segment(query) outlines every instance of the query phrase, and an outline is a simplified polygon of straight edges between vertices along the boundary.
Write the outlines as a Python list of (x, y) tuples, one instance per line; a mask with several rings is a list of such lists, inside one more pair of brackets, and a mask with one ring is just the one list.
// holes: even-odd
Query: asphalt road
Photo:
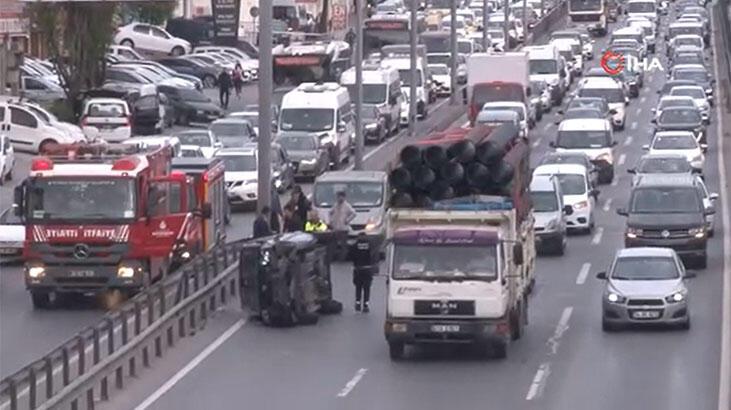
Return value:
[[(631, 101), (626, 130), (616, 133), (616, 182), (602, 186), (596, 214), (597, 228), (591, 235), (571, 237), (564, 257), (541, 257), (537, 264), (537, 285), (530, 301), (529, 325), (525, 337), (509, 347), (507, 360), (485, 361), (458, 349), (412, 349), (406, 362), (391, 362), (383, 335), (385, 280), (380, 277), (374, 284), (371, 314), (356, 314), (351, 307), (353, 299), (349, 265), (336, 264), (333, 277), (335, 296), (346, 304), (341, 316), (323, 317), (317, 326), (288, 329), (274, 329), (247, 322), (234, 310), (221, 311), (213, 325), (145, 375), (144, 383), (134, 383), (105, 408), (168, 409), (230, 408), (246, 407), (279, 409), (294, 408), (401, 409), (486, 408), (521, 409), (641, 409), (645, 410), (716, 409), (722, 314), (723, 233), (718, 216), (715, 237), (710, 240), (708, 267), (689, 282), (692, 317), (692, 330), (634, 330), (615, 333), (602, 333), (600, 322), (600, 300), (604, 283), (594, 278), (596, 272), (606, 269), (616, 250), (623, 247), (624, 220), (614, 210), (627, 203), (631, 176), (626, 171), (642, 154), (641, 146), (651, 137), (650, 112), (657, 100), (656, 89), (663, 84), (666, 72), (649, 73), (640, 97)], [(706, 180), (712, 192), (719, 191), (717, 116), (708, 129), (710, 150), (706, 157)], [(551, 113), (530, 133), (535, 159), (547, 150), (556, 130)], [(367, 163), (368, 168), (387, 162), (404, 139), (373, 155)], [(598, 39), (594, 52), (600, 52), (607, 40)]]

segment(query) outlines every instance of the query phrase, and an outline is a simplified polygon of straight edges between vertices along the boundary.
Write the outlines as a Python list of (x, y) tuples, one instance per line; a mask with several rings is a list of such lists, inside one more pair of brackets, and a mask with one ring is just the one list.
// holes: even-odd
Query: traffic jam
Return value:
[[(257, 46), (195, 45), (157, 26), (134, 22), (118, 29), (106, 56), (106, 77), (103, 86), (84, 92), (78, 124), (60, 121), (48, 104), (66, 96), (52, 62), (26, 57), (22, 71), (22, 97), (0, 97), (0, 190), (13, 203), (0, 212), (0, 255), (8, 261), (1, 270), (21, 274), (33, 309), (54, 309), (68, 295), (100, 296), (111, 292), (129, 298), (189, 262), (192, 258), (232, 239), (291, 231), (346, 230), (347, 246), (365, 236), (378, 245), (375, 273), (387, 277), (385, 294), (375, 291), (370, 304), (386, 306), (384, 332), (391, 360), (404, 359), (415, 345), (470, 342), (497, 358), (507, 358), (510, 344), (527, 335), (530, 303), (552, 296), (539, 292), (542, 272), (556, 260), (602, 248), (601, 258), (587, 259), (576, 281), (601, 280), (603, 291), (596, 295), (602, 332), (662, 324), (687, 331), (692, 324), (691, 281), (719, 273), (708, 257), (716, 228), (717, 178), (707, 178), (714, 141), (716, 91), (709, 14), (704, 0), (654, 1), (568, 0), (568, 22), (529, 44), (529, 31), (557, 5), (550, 1), (520, 0), (507, 6), (495, 0), (460, 1), (456, 18), (450, 17), (449, 1), (427, 0), (417, 17), (417, 58), (411, 56), (409, 6), (401, 0), (384, 0), (370, 5), (363, 27), (362, 111), (355, 111), (356, 76), (352, 41), (293, 35), (272, 47), (275, 97), (271, 125), (258, 122), (259, 105), (242, 103), (240, 96), (253, 91), (260, 74)], [(258, 213), (258, 135), (263, 126), (272, 129), (270, 185), (274, 199), (263, 219)], [(353, 170), (357, 116), (362, 122), (368, 170)], [(454, 93), (464, 110), (456, 121), (439, 129), (427, 121), (441, 119)], [(369, 311), (368, 292), (355, 300), (355, 311)], [(450, 31), (456, 25), (458, 50), (451, 50)], [(408, 125), (417, 126), (417, 137), (406, 136)], [(353, 215), (339, 214), (345, 201)]]

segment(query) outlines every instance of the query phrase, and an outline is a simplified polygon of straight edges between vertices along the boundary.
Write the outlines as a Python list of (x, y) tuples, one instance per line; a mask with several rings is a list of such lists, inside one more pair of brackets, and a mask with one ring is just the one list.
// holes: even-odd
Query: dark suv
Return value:
[(706, 209), (697, 185), (698, 181), (695, 175), (645, 175), (640, 177), (631, 192), (628, 209), (617, 209), (618, 214), (628, 217), (625, 235), (625, 247), (651, 246), (673, 248), (687, 264), (691, 263), (700, 268), (706, 268), (707, 256), (706, 247), (708, 235), (705, 219), (706, 215), (712, 214), (714, 209)]

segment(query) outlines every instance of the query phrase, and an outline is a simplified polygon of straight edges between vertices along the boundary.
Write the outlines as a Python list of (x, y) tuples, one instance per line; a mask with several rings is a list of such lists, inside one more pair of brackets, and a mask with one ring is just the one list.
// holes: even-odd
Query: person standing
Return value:
[(292, 204), (287, 204), (284, 209), (284, 232), (294, 232), (301, 231), (303, 224), (296, 211), (295, 208)]
[(273, 235), (270, 225), (271, 209), (269, 206), (264, 206), (261, 211), (261, 212), (256, 218), (253, 223), (253, 238), (259, 238)]
[(350, 250), (350, 257), (353, 262), (353, 283), (355, 287), (355, 311), (362, 311), (367, 314), (370, 310), (369, 304), (370, 292), (373, 276), (378, 273), (378, 260), (376, 256), (375, 248), (365, 233), (361, 232)]
[(228, 108), (230, 94), (230, 90), (232, 83), (231, 76), (224, 67), (218, 77), (219, 93), (219, 97), (221, 106), (224, 110)]
[(307, 223), (306, 221), (305, 226), (305, 232), (325, 232), (328, 228), (327, 224), (319, 217), (319, 213), (314, 209), (309, 212)]
[(302, 225), (299, 230), (304, 230), (304, 224), (308, 217), (308, 214), (311, 208), (311, 203), (304, 194), (300, 185), (295, 185), (292, 191), (292, 194), (289, 203), (292, 204), (297, 214)]
[(243, 69), (240, 63), (237, 63), (234, 69), (232, 77), (237, 99), (241, 99), (241, 93), (243, 85), (243, 76), (244, 74)]
[(279, 193), (276, 188), (272, 186), (270, 197), (271, 197), (271, 211), (270, 226), (273, 233), (281, 233), (283, 226), (283, 211), (279, 197)]
[(352, 206), (346, 201), (346, 194), (343, 190), (336, 193), (336, 202), (329, 212), (329, 225), (332, 230), (337, 231), (349, 231), (352, 220), (356, 217), (356, 213)]

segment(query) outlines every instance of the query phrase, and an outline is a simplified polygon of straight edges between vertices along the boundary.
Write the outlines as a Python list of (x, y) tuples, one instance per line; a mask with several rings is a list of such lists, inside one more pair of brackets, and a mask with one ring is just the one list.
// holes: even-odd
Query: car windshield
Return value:
[(185, 132), (180, 134), (176, 135), (182, 145), (192, 145), (202, 147), (209, 147), (212, 145), (210, 135), (206, 132)]
[(288, 135), (282, 137), (278, 139), (279, 143), (288, 151), (312, 151), (317, 149), (317, 144), (315, 140), (312, 136), (298, 136)]
[(257, 170), (257, 161), (255, 155), (222, 155), (221, 157), (223, 160), (226, 173), (227, 172), (252, 172)]
[[(363, 104), (378, 104), (382, 103), (386, 100), (387, 94), (387, 88), (385, 84), (362, 84), (363, 96)], [(349, 92), (352, 101), (355, 102), (356, 88), (355, 84), (350, 84), (346, 86)]]
[(249, 137), (247, 128), (244, 123), (222, 122), (213, 122), (209, 128), (217, 138), (230, 137), (238, 137), (240, 138)]
[(558, 204), (557, 197), (555, 192), (547, 191), (531, 191), (531, 198), (533, 203), (533, 207), (535, 212), (554, 212), (558, 210)]
[[(402, 87), (407, 87), (411, 85), (411, 73), (409, 69), (405, 69), (403, 70), (398, 70), (400, 78), (402, 83)], [(417, 70), (416, 86), (418, 87), (422, 86), (421, 70)]]
[(705, 91), (699, 87), (676, 87), (671, 90), (670, 95), (675, 96), (687, 96), (696, 99), (705, 99), (706, 97)]
[(429, 69), (433, 75), (448, 75), (449, 73), (449, 69), (447, 66), (443, 65), (431, 65), (430, 64)]
[(181, 156), (184, 157), (200, 158), (204, 157), (203, 153), (201, 152), (199, 148), (191, 148), (183, 147), (181, 151)]
[(327, 131), (332, 129), (334, 125), (334, 110), (325, 108), (288, 108), (282, 110), (280, 120), (280, 129), (288, 131), (306, 131), (310, 132)]
[(581, 195), (585, 193), (587, 187), (586, 183), (585, 176), (580, 174), (556, 174), (557, 178), (558, 177), (561, 189), (563, 195)]
[(673, 73), (673, 79), (680, 80), (688, 80), (700, 83), (704, 83), (708, 81), (708, 75), (706, 71), (698, 70), (678, 70)]
[(642, 160), (637, 168), (639, 173), (688, 173), (692, 170), (689, 163), (684, 157), (672, 158), (654, 158), (650, 157)]
[(673, 58), (673, 64), (704, 64), (703, 58), (697, 55), (693, 54), (681, 54), (683, 55), (678, 55)]
[(599, 99), (587, 99), (579, 98), (571, 100), (567, 108), (569, 110), (576, 108), (591, 107), (603, 112), (607, 110), (604, 102)]
[(610, 146), (610, 133), (607, 131), (564, 131), (562, 130), (558, 132), (556, 147), (569, 149), (594, 148), (602, 148)]
[(554, 153), (545, 156), (542, 160), (540, 164), (559, 164), (563, 163), (568, 164), (576, 164), (583, 165), (588, 167), (590, 164), (588, 157), (583, 154), (580, 155), (563, 153)]
[(28, 218), (32, 220), (64, 220), (128, 219), (136, 217), (136, 187), (135, 180), (130, 178), (83, 179), (79, 178), (36, 178), (29, 181), (28, 194)]
[(403, 245), (399, 244), (395, 246), (393, 260), (393, 279), (404, 280), (412, 279), (421, 280), (462, 280), (466, 279), (493, 280), (497, 278), (497, 259), (495, 246), (431, 246)]
[(472, 51), (472, 42), (460, 41), (458, 43), (458, 52), (464, 54), (470, 54)]
[(670, 150), (683, 149), (693, 149), (697, 148), (697, 143), (695, 139), (692, 135), (674, 135), (670, 136), (657, 136), (654, 141), (652, 148), (656, 150), (661, 150), (666, 149)]
[(194, 102), (210, 102), (211, 100), (206, 95), (201, 92), (197, 90), (191, 89), (178, 89), (177, 92), (181, 99), (185, 101)]
[[(659, 104), (659, 109), (661, 110), (672, 107), (678, 107), (695, 108), (695, 103), (690, 99), (662, 99)], [(679, 95), (678, 93), (674, 95)]]
[(92, 117), (103, 118), (119, 118), (127, 116), (126, 112), (127, 112), (125, 105), (122, 103), (111, 103), (93, 102), (88, 105), (86, 112), (88, 116)]
[[(431, 54), (427, 56), (427, 62), (430, 64), (444, 64), (445, 66), (449, 66), (450, 64), (451, 59), (449, 54)], [(431, 71), (431, 66), (430, 69)]]
[(625, 101), (623, 93), (621, 89), (607, 88), (581, 88), (579, 91), (579, 96), (584, 97), (597, 97), (604, 98), (609, 103), (624, 103)]
[(530, 59), (529, 62), (529, 73), (533, 75), (552, 74), (556, 74), (558, 70), (558, 65), (556, 60), (544, 60)]
[(666, 124), (695, 124), (701, 122), (701, 118), (700, 114), (697, 109), (669, 109), (663, 111), (659, 118), (659, 123)]
[(522, 107), (512, 106), (489, 105), (483, 107), (483, 111), (510, 111), (515, 112), (518, 116), (520, 121), (526, 120), (525, 119), (524, 111)]
[(702, 48), (702, 39), (694, 37), (682, 37), (674, 39), (673, 43), (673, 47), (688, 46), (693, 46), (698, 48)]
[(346, 199), (353, 207), (376, 207), (382, 204), (384, 192), (384, 187), (382, 183), (378, 182), (317, 182), (314, 187), (314, 202), (317, 207), (326, 208), (331, 207), (335, 202), (337, 192), (346, 192)]
[(603, 119), (604, 115), (599, 111), (595, 109), (589, 108), (577, 108), (566, 111), (563, 119)]
[(629, 13), (655, 13), (655, 2), (629, 2), (627, 5), (627, 9)]
[(701, 211), (701, 204), (698, 192), (695, 188), (652, 187), (648, 188), (636, 189), (632, 195), (631, 204), (631, 209), (632, 213), (693, 213)]
[(247, 113), (238, 113), (234, 115), (231, 115), (232, 117), (239, 118), (249, 121), (254, 127), (258, 127), (259, 123), (259, 121), (258, 123), (259, 117), (258, 113), (253, 113), (255, 112)]
[(371, 119), (369, 120), (377, 119), (379, 115), (378, 111), (374, 109), (367, 107), (365, 107), (361, 112), (361, 117), (364, 119)]
[(610, 278), (614, 280), (668, 280), (681, 278), (677, 266), (674, 260), (669, 257), (621, 257), (616, 260)]

